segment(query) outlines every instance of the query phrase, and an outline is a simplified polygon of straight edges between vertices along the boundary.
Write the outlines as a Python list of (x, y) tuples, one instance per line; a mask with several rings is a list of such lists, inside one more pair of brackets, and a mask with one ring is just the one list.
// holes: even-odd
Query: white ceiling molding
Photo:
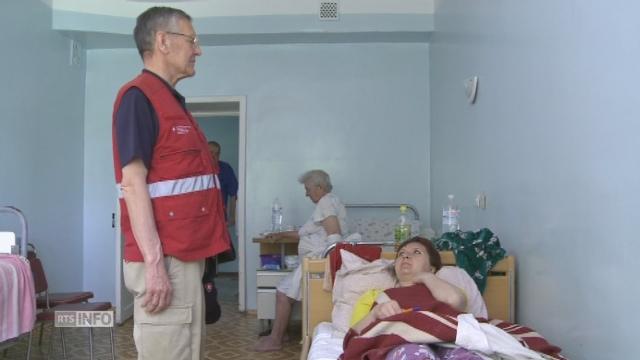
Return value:
[[(134, 0), (43, 0), (51, 3), (54, 10), (103, 15), (135, 18), (153, 3), (160, 2), (167, 6), (172, 6), (180, 8), (195, 17), (234, 16), (281, 15), (317, 14), (318, 8), (318, 0), (272, 0), (268, 1), (260, 0), (187, 0), (160, 1)], [(340, 14), (433, 14), (435, 0), (351, 0), (340, 2)]]
[(162, 3), (177, 2), (181, 2), (196, 1), (194, 0), (126, 0), (124, 1), (134, 2), (153, 3)]

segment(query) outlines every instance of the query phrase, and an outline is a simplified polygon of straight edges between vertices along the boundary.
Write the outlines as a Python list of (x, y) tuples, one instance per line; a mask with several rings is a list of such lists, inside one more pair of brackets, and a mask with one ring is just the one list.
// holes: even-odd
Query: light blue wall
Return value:
[[(448, 193), (456, 194), (462, 206), (463, 226), (469, 230), (488, 225), (497, 232), (508, 251), (518, 257), (518, 321), (535, 328), (564, 349), (567, 356), (573, 359), (599, 359), (632, 358), (637, 338), (636, 325), (640, 319), (637, 305), (640, 289), (637, 285), (639, 242), (636, 235), (640, 177), (640, 167), (637, 159), (639, 126), (637, 85), (640, 78), (639, 3), (625, 1), (507, 1), (448, 0), (437, 2), (431, 57), (432, 117), (431, 134), (432, 221), (438, 222), (438, 212)], [(462, 84), (463, 79), (474, 74), (479, 76), (478, 103), (474, 106), (466, 105)], [(488, 208), (483, 211), (472, 208), (473, 198), (479, 190), (488, 193)]]
[[(239, 175), (238, 169), (239, 161), (239, 116), (209, 116), (207, 117), (197, 117), (198, 122), (208, 141), (216, 141), (220, 144), (221, 150), (220, 160), (227, 162), (233, 170), (237, 178)], [(218, 264), (218, 272), (238, 272), (239, 258), (236, 256), (236, 260)], [(234, 248), (237, 252), (239, 248), (237, 236), (237, 231), (235, 226), (230, 226), (229, 231)]]
[[(335, 185), (334, 192), (348, 202), (413, 202), (423, 215), (429, 219), (429, 159), (427, 154), (429, 147), (429, 47), (425, 44), (382, 44), (336, 44), (205, 47), (203, 56), (198, 58), (196, 78), (183, 80), (177, 87), (186, 96), (247, 95), (246, 231), (247, 235), (247, 308), (255, 308), (255, 271), (258, 261), (258, 248), (250, 239), (268, 228), (271, 202), (277, 195), (283, 203), (286, 218), (293, 223), (302, 224), (311, 213), (312, 203), (304, 197), (304, 190), (296, 178), (307, 169), (323, 168), (331, 174)], [(111, 157), (111, 119), (112, 103), (118, 87), (137, 73), (142, 66), (135, 50), (90, 50), (87, 57), (86, 110), (85, 138), (87, 145), (85, 167), (86, 193), (94, 196), (85, 209), (87, 220), (109, 217), (115, 203)], [(91, 259), (92, 266), (85, 271), (85, 282), (92, 283), (112, 273), (115, 261), (113, 236), (102, 224), (86, 222), (85, 227), (85, 259)], [(113, 287), (107, 279), (100, 291), (113, 295)]]
[[(30, 229), (29, 241), (35, 244), (46, 269), (50, 288), (57, 291), (79, 290), (82, 286), (82, 197), (83, 185), (82, 174), (83, 144), (84, 64), (69, 66), (69, 40), (51, 30), (51, 10), (39, 0), (4, 0), (0, 14), (0, 46), (3, 50), (0, 59), (3, 86), (0, 95), (0, 205), (12, 205), (24, 210)], [(1, 227), (18, 223), (7, 215), (2, 215)]]

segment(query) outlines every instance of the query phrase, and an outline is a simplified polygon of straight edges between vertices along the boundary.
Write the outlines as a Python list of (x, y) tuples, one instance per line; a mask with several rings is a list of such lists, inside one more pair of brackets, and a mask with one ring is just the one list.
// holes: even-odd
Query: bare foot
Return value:
[(257, 352), (263, 352), (278, 351), (282, 349), (282, 342), (276, 339), (271, 336), (263, 336), (265, 337), (260, 337), (258, 343), (254, 346), (253, 350)]
[[(286, 343), (290, 341), (291, 338), (290, 337), (287, 332), (283, 335), (282, 342), (282, 343)], [(271, 335), (271, 333), (270, 332), (266, 332), (263, 334), (259, 334), (259, 338), (270, 337)]]

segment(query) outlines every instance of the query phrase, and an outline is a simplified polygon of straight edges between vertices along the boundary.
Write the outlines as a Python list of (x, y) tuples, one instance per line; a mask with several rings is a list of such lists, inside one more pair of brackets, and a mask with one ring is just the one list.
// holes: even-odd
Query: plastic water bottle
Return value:
[(410, 238), (411, 234), (411, 224), (408, 217), (407, 212), (407, 205), (400, 205), (400, 216), (398, 222), (394, 228), (394, 238), (396, 249), (401, 243)]
[(271, 232), (278, 232), (282, 230), (283, 218), (283, 209), (280, 203), (279, 202), (278, 198), (275, 198), (272, 207)]
[(454, 199), (454, 195), (450, 194), (448, 196), (448, 204), (443, 208), (442, 215), (442, 234), (449, 232), (455, 232), (460, 230), (460, 226), (459, 222), (460, 212), (459, 208), (455, 204)]

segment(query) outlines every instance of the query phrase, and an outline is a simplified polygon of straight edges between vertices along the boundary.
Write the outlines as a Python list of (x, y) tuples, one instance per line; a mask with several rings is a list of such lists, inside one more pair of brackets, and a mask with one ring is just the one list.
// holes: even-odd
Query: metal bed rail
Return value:
[(326, 258), (329, 253), (335, 248), (337, 244), (347, 244), (356, 246), (357, 245), (369, 245), (390, 246), (394, 246), (397, 244), (393, 241), (341, 241), (343, 242), (339, 242), (328, 245), (325, 249), (322, 254), (322, 258)]
[(345, 205), (346, 208), (366, 208), (370, 209), (391, 208), (398, 208), (403, 205), (413, 213), (415, 220), (420, 220), (420, 216), (418, 211), (413, 205), (405, 203), (388, 203), (368, 204), (350, 203)]
[(8, 213), (16, 215), (20, 220), (22, 233), (20, 239), (20, 253), (23, 257), (27, 257), (27, 248), (28, 238), (27, 240), (28, 232), (28, 228), (25, 216), (23, 215), (22, 211), (12, 206), (2, 206), (0, 209), (0, 213)]

